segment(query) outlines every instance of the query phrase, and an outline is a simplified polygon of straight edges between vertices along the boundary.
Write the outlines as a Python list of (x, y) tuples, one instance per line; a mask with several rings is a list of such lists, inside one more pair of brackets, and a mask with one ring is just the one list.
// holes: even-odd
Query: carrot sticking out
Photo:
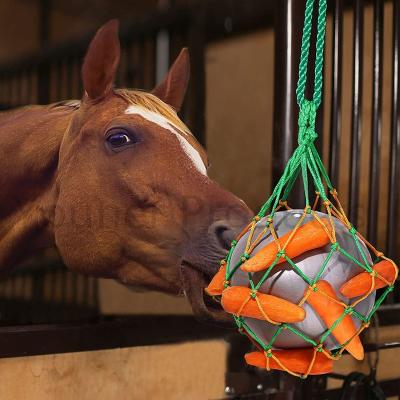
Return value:
[(205, 289), (205, 291), (208, 295), (212, 296), (216, 296), (221, 295), (224, 289), (224, 285), (226, 277), (226, 264), (222, 264), (219, 270), (214, 276), (209, 284)]
[[(368, 293), (374, 283), (372, 290), (376, 290), (387, 286), (387, 283), (377, 276), (375, 277), (374, 282), (372, 282), (373, 278), (369, 273), (365, 271), (355, 276), (341, 286), (340, 290), (341, 294), (349, 298), (351, 298), (359, 296), (363, 296)], [(374, 265), (373, 270), (389, 282), (393, 283), (396, 277), (396, 269), (392, 262), (384, 260)]]
[[(256, 295), (258, 302), (253, 298), (249, 298), (252, 292), (250, 288), (238, 286), (226, 288), (222, 293), (221, 304), (226, 312), (237, 315), (237, 314), (262, 320), (266, 320), (265, 313), (273, 322), (282, 322), (293, 323), (302, 321), (305, 317), (305, 313), (304, 309), (288, 301), (275, 296), (258, 293)], [(261, 307), (261, 310), (258, 304), (259, 303)]]
[[(316, 220), (313, 220), (299, 227), (285, 248), (286, 255), (291, 259), (302, 254), (307, 251), (319, 248), (326, 245), (331, 241), (325, 229), (320, 222)], [(279, 251), (278, 244), (274, 240), (259, 251), (241, 266), (241, 269), (247, 272), (256, 272), (268, 268), (274, 261)], [(278, 241), (281, 249), (283, 248), (293, 231), (290, 231), (279, 238)], [(326, 219), (321, 219), (321, 221), (330, 232), (331, 229), (330, 222)], [(281, 257), (276, 264), (278, 264), (285, 262), (285, 258)]]
[[(305, 374), (308, 370), (313, 358), (314, 349), (310, 348), (310, 349), (277, 350), (272, 351), (273, 354), (287, 370), (300, 374)], [(310, 372), (311, 375), (318, 375), (332, 372), (333, 368), (333, 361), (330, 359), (322, 352), (317, 352), (315, 360)], [(245, 354), (245, 360), (247, 364), (262, 368), (266, 368), (266, 355), (262, 352), (253, 352)], [(272, 356), (269, 360), (269, 369), (284, 370), (284, 369)]]
[[(307, 299), (307, 301), (318, 315), (319, 315), (329, 329), (343, 313), (344, 310), (344, 306), (335, 301), (339, 301), (333, 288), (327, 281), (321, 280), (316, 283), (318, 291), (311, 291)], [(346, 315), (332, 331), (332, 335), (336, 338), (339, 343), (344, 343), (356, 334), (357, 331), (353, 321), (350, 315)], [(355, 336), (345, 347), (348, 352), (355, 358), (361, 361), (364, 357), (364, 350), (361, 342), (359, 336)]]

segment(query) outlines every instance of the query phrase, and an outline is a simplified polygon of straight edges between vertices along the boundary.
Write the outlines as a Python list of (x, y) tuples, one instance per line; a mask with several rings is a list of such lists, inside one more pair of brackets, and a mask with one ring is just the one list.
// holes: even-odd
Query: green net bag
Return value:
[[(271, 195), (256, 216), (233, 242), (227, 257), (221, 261), (221, 267), (206, 290), (211, 295), (217, 297), (226, 311), (232, 314), (240, 332), (252, 341), (257, 351), (245, 355), (246, 363), (263, 368), (283, 370), (293, 375), (304, 378), (311, 374), (322, 374), (332, 371), (333, 361), (339, 359), (345, 350), (359, 360), (363, 359), (364, 351), (359, 335), (368, 326), (374, 313), (394, 286), (399, 271), (394, 262), (386, 257), (364, 238), (349, 221), (342, 207), (336, 190), (332, 185), (314, 144), (316, 138), (315, 125), (316, 112), (321, 102), (323, 54), (326, 19), (326, 0), (319, 0), (318, 11), (314, 92), (312, 101), (304, 97), (306, 83), (314, 0), (307, 0), (306, 5), (297, 91), (297, 101), (300, 109), (299, 118), (298, 145)], [(304, 189), (305, 203), (303, 209), (290, 209), (288, 198), (296, 179), (302, 179)], [(382, 288), (382, 292), (377, 298), (376, 290)], [(310, 199), (310, 189), (316, 194)]]

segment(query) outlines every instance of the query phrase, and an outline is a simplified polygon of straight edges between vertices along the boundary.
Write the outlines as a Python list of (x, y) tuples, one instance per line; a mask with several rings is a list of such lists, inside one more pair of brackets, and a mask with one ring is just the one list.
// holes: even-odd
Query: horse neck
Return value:
[(6, 113), (0, 117), (0, 172), (0, 272), (11, 267), (40, 249), (53, 246), (52, 223), (52, 218), (56, 197), (55, 180), (57, 168), (59, 150), (63, 135), (66, 130), (72, 114), (71, 109), (64, 107), (33, 106)]

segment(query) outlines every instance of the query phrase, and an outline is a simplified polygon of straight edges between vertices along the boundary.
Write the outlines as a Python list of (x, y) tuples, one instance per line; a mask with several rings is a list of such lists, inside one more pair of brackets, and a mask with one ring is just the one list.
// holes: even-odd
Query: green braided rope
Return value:
[[(326, 25), (326, 16), (327, 4), (326, 0), (323, 0), (319, 2), (317, 29), (316, 50), (315, 67), (313, 102), (317, 109), (322, 101), (321, 100), (323, 77), (324, 45)], [(314, 0), (307, 0), (306, 5), (302, 41), (300, 62), (299, 65), (299, 77), (296, 91), (297, 101), (298, 105), (301, 107), (305, 97), (304, 96), (307, 80), (307, 76), (309, 56), (310, 41), (312, 28), (312, 21), (314, 5)]]
[[(262, 207), (256, 217), (255, 222), (269, 214), (265, 227), (269, 227), (280, 201), (286, 201), (298, 176), (302, 177), (304, 190), (306, 211), (310, 213), (311, 209), (309, 202), (309, 187), (311, 183), (323, 202), (328, 201), (325, 184), (329, 191), (334, 191), (331, 181), (314, 144), (315, 140), (318, 136), (315, 130), (316, 113), (321, 103), (322, 96), (323, 76), (324, 48), (326, 22), (327, 0), (318, 0), (318, 12), (316, 36), (314, 77), (314, 91), (312, 100), (307, 100), (305, 96), (313, 18), (314, 0), (306, 0), (306, 2), (299, 69), (299, 75), (296, 92), (297, 100), (299, 107), (298, 130), (298, 146), (288, 161), (281, 177), (273, 190), (271, 195)], [(375, 312), (390, 292), (394, 289), (394, 285), (389, 285), (376, 301), (372, 309), (368, 315), (364, 316), (358, 313), (351, 305), (346, 307), (340, 317), (322, 335), (318, 343), (290, 324), (284, 323), (278, 325), (269, 343), (264, 343), (246, 323), (242, 316), (233, 316), (240, 332), (246, 333), (266, 352), (272, 349), (276, 340), (283, 330), (287, 329), (298, 336), (311, 345), (318, 351), (322, 351), (321, 347), (338, 324), (349, 314), (360, 320), (363, 324), (368, 324)], [(331, 244), (331, 248), (314, 279), (310, 279), (282, 250), (278, 252), (274, 261), (264, 272), (261, 278), (255, 282), (252, 273), (248, 273), (250, 287), (255, 292), (259, 290), (281, 258), (284, 257), (286, 261), (309, 286), (316, 290), (316, 284), (321, 277), (333, 254), (337, 252), (370, 274), (373, 268), (369, 265), (365, 251), (361, 246), (357, 231), (352, 225), (348, 230), (360, 255), (360, 261), (340, 247), (337, 242)], [(238, 269), (251, 255), (243, 253), (240, 259), (232, 268), (231, 263), (232, 255), (237, 243), (234, 239), (226, 260), (226, 286), (230, 285), (230, 280)], [(340, 355), (342, 350), (349, 343), (345, 342), (330, 353), (334, 355)], [(267, 357), (272, 356), (268, 352)]]
[(323, 75), (324, 45), (326, 25), (326, 15), (327, 5), (326, 1), (320, 2), (318, 21), (317, 35), (316, 46), (316, 50), (315, 73), (314, 92), (313, 101), (317, 109), (321, 102), (322, 89), (323, 79)]
[(300, 61), (299, 66), (299, 77), (296, 90), (297, 102), (300, 107), (304, 99), (304, 93), (307, 80), (308, 61), (309, 55), (310, 40), (312, 27), (312, 19), (314, 4), (314, 0), (307, 0), (305, 14), (303, 32)]

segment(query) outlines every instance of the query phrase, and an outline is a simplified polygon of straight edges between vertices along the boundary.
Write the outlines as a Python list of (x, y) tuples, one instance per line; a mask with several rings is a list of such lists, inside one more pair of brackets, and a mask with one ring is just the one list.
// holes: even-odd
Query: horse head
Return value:
[(203, 289), (218, 268), (219, 261), (226, 253), (231, 241), (252, 215), (246, 205), (207, 176), (208, 160), (204, 150), (177, 114), (182, 104), (189, 79), (189, 57), (187, 49), (183, 49), (164, 79), (151, 93), (137, 90), (114, 89), (114, 80), (119, 63), (120, 51), (117, 21), (110, 21), (98, 31), (90, 45), (82, 67), (84, 94), (80, 105), (74, 114), (61, 142), (57, 175), (57, 199), (55, 207), (54, 235), (57, 247), (66, 265), (77, 272), (114, 279), (128, 286), (153, 289), (175, 294), (186, 294), (196, 315), (207, 318), (213, 313), (204, 303)]

